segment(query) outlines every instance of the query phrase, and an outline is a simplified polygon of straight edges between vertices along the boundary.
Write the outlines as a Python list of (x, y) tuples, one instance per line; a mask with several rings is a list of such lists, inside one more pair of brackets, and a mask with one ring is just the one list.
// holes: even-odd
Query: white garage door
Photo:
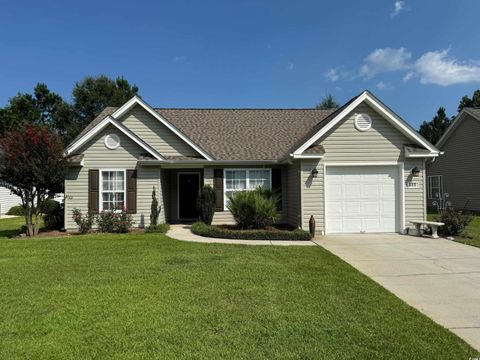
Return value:
[(326, 229), (328, 233), (354, 233), (365, 232), (369, 233), (380, 232), (395, 232), (399, 230), (398, 166), (352, 166), (346, 167), (326, 166)]

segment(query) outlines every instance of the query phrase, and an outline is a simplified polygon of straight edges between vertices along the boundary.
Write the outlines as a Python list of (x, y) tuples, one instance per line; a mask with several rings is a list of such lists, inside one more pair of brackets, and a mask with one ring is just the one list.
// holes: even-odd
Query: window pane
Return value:
[(114, 189), (119, 191), (123, 191), (124, 189), (124, 172), (122, 171), (117, 171), (116, 173), (115, 180), (115, 184)]
[(245, 190), (246, 188), (246, 171), (240, 170), (241, 171), (233, 170), (228, 170), (225, 172), (226, 180), (226, 189)]
[(258, 188), (256, 187), (270, 188), (270, 174), (269, 170), (250, 170), (249, 173), (249, 189), (252, 190)]

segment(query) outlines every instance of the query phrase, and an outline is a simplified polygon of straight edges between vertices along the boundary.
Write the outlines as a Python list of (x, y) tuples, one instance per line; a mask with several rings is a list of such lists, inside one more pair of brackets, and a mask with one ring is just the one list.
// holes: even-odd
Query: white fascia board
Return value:
[(109, 125), (113, 125), (115, 127), (145, 150), (152, 155), (158, 160), (162, 161), (165, 159), (153, 149), (147, 145), (124, 127), (117, 122), (113, 117), (108, 116), (94, 127), (66, 150), (66, 154), (68, 155), (75, 151), (91, 139), (106, 127)]
[(118, 109), (111, 115), (114, 119), (118, 119), (136, 105), (138, 105), (145, 109), (146, 111), (158, 120), (169, 129), (173, 132), (184, 141), (191, 147), (208, 160), (211, 161), (213, 160), (211, 156), (204, 151), (184, 134), (158, 113), (150, 106), (140, 98), (138, 96), (134, 96), (133, 98), (128, 101)]
[(325, 156), (324, 155), (316, 154), (296, 154), (294, 153), (289, 155), (294, 159), (321, 159)]
[(405, 125), (401, 119), (387, 108), (380, 103), (366, 91), (364, 92), (325, 126), (321, 129), (293, 153), (297, 155), (302, 154), (305, 150), (326, 133), (360, 104), (365, 101), (380, 113), (399, 130), (407, 136), (411, 138), (426, 148), (432, 153), (439, 153), (439, 151), (430, 145), (415, 132)]

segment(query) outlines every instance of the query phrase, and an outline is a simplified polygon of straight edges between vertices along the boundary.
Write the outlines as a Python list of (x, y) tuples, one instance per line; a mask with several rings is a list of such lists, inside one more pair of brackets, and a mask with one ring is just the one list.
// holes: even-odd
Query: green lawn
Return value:
[[(472, 222), (467, 226), (466, 231), (468, 237), (454, 237), (455, 241), (465, 244), (473, 246), (480, 247), (480, 216), (476, 215), (478, 216), (474, 216)], [(436, 213), (428, 213), (428, 220), (434, 220)]]
[[(97, 235), (33, 240), (0, 238), (0, 358), (98, 359), (115, 358), (283, 359), (344, 358), (466, 359), (479, 355), (459, 338), (410, 307), (336, 257), (319, 247), (270, 247), (185, 243), (155, 234)], [(0, 220), (1, 234), (18, 225), (14, 220)]]

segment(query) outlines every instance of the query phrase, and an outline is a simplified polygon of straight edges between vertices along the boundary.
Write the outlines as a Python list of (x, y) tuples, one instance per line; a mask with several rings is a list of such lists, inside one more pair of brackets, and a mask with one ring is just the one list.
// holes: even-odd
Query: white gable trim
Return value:
[(439, 152), (437, 149), (417, 133), (411, 129), (395, 114), (373, 96), (367, 91), (365, 91), (360, 95), (348, 106), (337, 115), (327, 124), (295, 151), (293, 154), (298, 155), (302, 154), (307, 148), (317, 141), (359, 105), (364, 102), (371, 106), (381, 114), (401, 132), (408, 137), (414, 140), (419, 144), (423, 146), (432, 153), (438, 154)]
[(113, 125), (115, 127), (132, 140), (158, 160), (164, 161), (166, 159), (152, 148), (146, 144), (142, 141), (135, 135), (126, 128), (120, 124), (111, 116), (107, 116), (107, 117), (94, 127), (78, 140), (74, 143), (66, 150), (66, 154), (68, 155), (72, 153), (78, 149), (90, 140), (101, 131), (109, 125)]
[(138, 105), (145, 109), (146, 111), (158, 120), (169, 129), (173, 132), (184, 141), (191, 147), (208, 160), (212, 162), (213, 158), (203, 150), (172, 124), (164, 118), (145, 102), (137, 96), (135, 96), (128, 101), (111, 115), (114, 119), (118, 119), (125, 114), (136, 105)]

